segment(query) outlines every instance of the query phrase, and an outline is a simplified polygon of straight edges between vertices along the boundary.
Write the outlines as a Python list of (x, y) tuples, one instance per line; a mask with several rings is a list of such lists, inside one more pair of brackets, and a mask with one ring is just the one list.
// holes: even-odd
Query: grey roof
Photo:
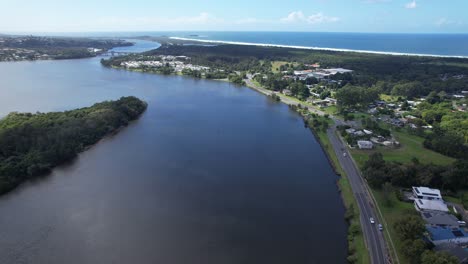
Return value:
[(428, 211), (426, 211), (421, 213), (421, 215), (425, 222), (431, 225), (448, 226), (459, 226), (458, 221), (458, 219), (454, 216), (448, 213), (440, 212)]
[(468, 251), (460, 246), (460, 245), (452, 243), (449, 243), (445, 244), (437, 245), (434, 249), (437, 251), (444, 251), (456, 257), (457, 257), (461, 264), (462, 263), (468, 263)]

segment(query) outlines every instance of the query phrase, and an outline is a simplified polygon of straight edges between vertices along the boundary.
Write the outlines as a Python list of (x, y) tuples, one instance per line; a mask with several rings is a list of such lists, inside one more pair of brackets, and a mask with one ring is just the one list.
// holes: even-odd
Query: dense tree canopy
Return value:
[(388, 162), (384, 160), (382, 154), (377, 152), (369, 156), (369, 160), (364, 164), (363, 171), (363, 175), (371, 186), (375, 188), (381, 188), (385, 182), (391, 182), (394, 186), (409, 187), (418, 185), (427, 186), (431, 186), (444, 189), (457, 190), (468, 188), (468, 160), (460, 159), (456, 161), (453, 165), (445, 166), (430, 164), (425, 164), (419, 163), (416, 159), (413, 163), (407, 164), (402, 164), (394, 162)]
[(91, 107), (62, 112), (40, 113), (33, 114), (27, 113), (12, 113), (0, 120), (0, 194), (10, 190), (24, 180), (48, 171), (55, 166), (74, 157), (88, 146), (92, 145), (105, 136), (128, 124), (128, 122), (137, 118), (146, 108), (146, 103), (134, 97), (123, 97), (116, 101), (109, 101), (96, 104)]

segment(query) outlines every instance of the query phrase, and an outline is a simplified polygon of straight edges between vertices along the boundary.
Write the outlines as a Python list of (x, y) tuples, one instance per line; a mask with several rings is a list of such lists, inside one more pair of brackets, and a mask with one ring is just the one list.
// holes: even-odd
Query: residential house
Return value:
[(367, 141), (361, 140), (359, 141), (357, 141), (357, 142), (359, 149), (372, 149), (373, 147), (373, 143), (371, 141)]
[(449, 210), (447, 206), (443, 201), (435, 200), (415, 199), (414, 201), (414, 205), (417, 211), (421, 212), (428, 211), (432, 211), (449, 212)]
[(468, 234), (463, 229), (450, 227), (432, 226), (427, 225), (426, 228), (429, 234), (429, 238), (432, 243), (437, 246), (444, 244), (459, 244), (468, 243)]
[(436, 200), (443, 201), (440, 190), (426, 187), (412, 187), (412, 191), (415, 198), (429, 200)]
[(427, 212), (422, 212), (421, 215), (424, 221), (428, 224), (434, 226), (460, 227), (460, 225), (457, 218), (453, 215), (449, 213), (436, 211), (425, 211)]

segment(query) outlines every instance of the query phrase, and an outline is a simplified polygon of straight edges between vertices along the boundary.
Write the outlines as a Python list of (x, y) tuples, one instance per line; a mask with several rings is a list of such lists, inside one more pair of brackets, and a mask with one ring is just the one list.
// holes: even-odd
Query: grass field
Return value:
[(288, 63), (287, 61), (273, 61), (272, 64), (272, 71), (273, 73), (277, 73), (281, 72), (279, 70), (280, 66), (284, 65)]
[[(401, 264), (410, 264), (409, 260), (402, 254), (402, 242), (399, 238), (394, 228), (395, 222), (401, 217), (406, 214), (416, 214), (417, 212), (414, 207), (412, 203), (408, 203), (400, 201), (396, 198), (396, 196), (393, 192), (390, 200), (392, 205), (388, 205), (385, 201), (383, 197), (383, 192), (376, 190), (372, 190), (373, 194), (384, 217), (387, 225), (385, 226), (388, 230), (398, 254), (398, 257)], [(386, 232), (385, 234), (388, 240)]]
[(411, 135), (405, 132), (393, 131), (393, 135), (395, 136), (396, 140), (400, 142), (401, 147), (396, 149), (392, 149), (381, 146), (379, 146), (375, 149), (371, 151), (361, 150), (355, 149), (351, 150), (353, 157), (361, 168), (367, 159), (369, 155), (374, 152), (381, 152), (383, 155), (385, 160), (390, 161), (394, 161), (402, 163), (410, 163), (413, 157), (417, 158), (422, 163), (432, 163), (440, 165), (447, 165), (452, 163), (454, 159), (430, 150), (423, 147), (423, 143), (424, 139), (415, 135)]
[(381, 100), (388, 102), (395, 102), (397, 101), (399, 96), (394, 96), (385, 94), (381, 94), (380, 97)]

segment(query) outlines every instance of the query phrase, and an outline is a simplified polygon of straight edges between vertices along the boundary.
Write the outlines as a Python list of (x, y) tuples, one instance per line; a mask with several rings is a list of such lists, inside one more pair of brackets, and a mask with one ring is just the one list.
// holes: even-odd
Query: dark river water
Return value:
[[(49, 176), (27, 183), (0, 199), (0, 263), (37, 263), (42, 264), (77, 263), (150, 263), (173, 264), (198, 263), (208, 264), (269, 263), (344, 263), (346, 255), (346, 229), (343, 206), (335, 183), (337, 179), (319, 145), (298, 115), (280, 103), (274, 102), (250, 89), (216, 81), (198, 80), (184, 77), (154, 75), (103, 68), (98, 58), (77, 60), (0, 63), (0, 117), (12, 111), (57, 111), (92, 105), (97, 102), (134, 94), (150, 103), (148, 109), (141, 118), (117, 134), (102, 141), (68, 164), (55, 169)], [(154, 44), (142, 42), (137, 45), (138, 51)]]

